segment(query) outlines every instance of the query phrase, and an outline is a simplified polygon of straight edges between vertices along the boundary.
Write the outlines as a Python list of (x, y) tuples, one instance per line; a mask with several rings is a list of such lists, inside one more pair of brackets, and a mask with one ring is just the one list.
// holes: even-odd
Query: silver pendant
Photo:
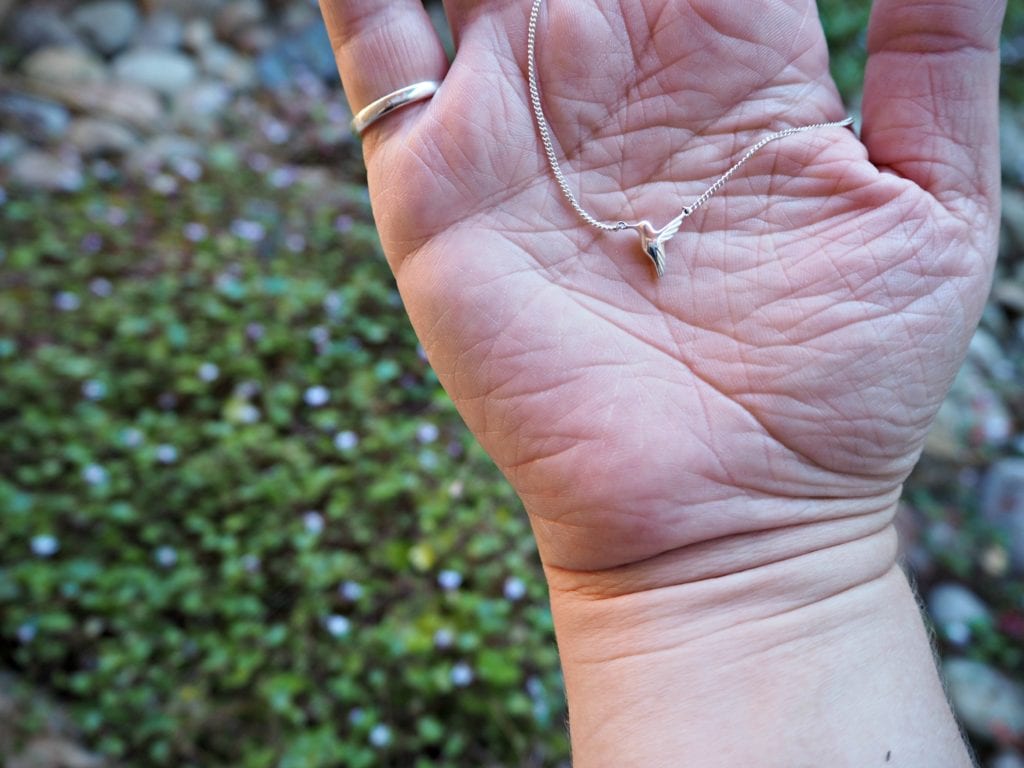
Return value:
[(653, 263), (659, 278), (664, 275), (666, 259), (665, 246), (678, 232), (683, 222), (692, 212), (692, 207), (686, 207), (681, 214), (660, 229), (655, 229), (649, 221), (645, 220), (635, 223), (620, 222), (620, 229), (634, 229), (640, 236), (642, 250), (650, 259)]

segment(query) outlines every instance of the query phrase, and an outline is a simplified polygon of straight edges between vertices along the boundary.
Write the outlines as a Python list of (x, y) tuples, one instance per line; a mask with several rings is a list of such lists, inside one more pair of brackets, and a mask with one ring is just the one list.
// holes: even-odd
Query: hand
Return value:
[[(365, 139), (370, 186), (382, 240), (415, 327), (439, 377), (470, 427), (519, 493), (533, 518), (545, 563), (566, 569), (601, 570), (731, 534), (811, 521), (789, 501), (821, 500), (808, 515), (820, 520), (891, 509), (978, 320), (993, 267), (998, 189), (994, 48), (1001, 19), (1000, 3), (941, 4), (887, 0), (876, 7), (864, 104), (864, 144), (849, 130), (831, 129), (789, 137), (767, 146), (669, 241), (667, 276), (657, 281), (632, 232), (609, 234), (590, 229), (568, 208), (547, 168), (529, 107), (525, 74), (529, 1), (447, 3), (459, 51), (447, 75), (443, 51), (418, 1), (364, 0), (323, 4), (349, 97), (356, 108), (413, 80), (445, 79), (430, 103), (405, 107), (370, 128)], [(604, 220), (649, 218), (659, 225), (673, 217), (761, 136), (779, 128), (842, 118), (846, 113), (829, 74), (827, 49), (813, 3), (804, 0), (743, 2), (577, 2), (545, 0), (538, 31), (538, 64), (544, 103), (570, 179), (584, 206)], [(883, 527), (889, 519), (872, 515), (869, 527)]]
[[(980, 316), (992, 272), (999, 210), (997, 120), (998, 35), (1005, 3), (1000, 0), (876, 0), (871, 23), (861, 139), (841, 128), (789, 136), (764, 148), (667, 243), (667, 274), (657, 280), (633, 233), (601, 233), (582, 223), (562, 198), (543, 156), (527, 98), (526, 43), (530, 1), (454, 0), (445, 3), (458, 51), (451, 68), (418, 0), (321, 0), (347, 93), (354, 109), (413, 81), (444, 79), (433, 101), (403, 108), (367, 130), (364, 145), (374, 209), (385, 250), (417, 332), (439, 377), (471, 429), (525, 501), (551, 587), (579, 764), (691, 765), (796, 764), (874, 765), (893, 748), (904, 766), (965, 765), (912, 596), (896, 568), (892, 519), (901, 488)], [(844, 118), (814, 4), (806, 0), (545, 0), (539, 26), (538, 61), (543, 101), (570, 184), (597, 219), (669, 221), (760, 138), (777, 129)], [(809, 752), (781, 745), (776, 718), (731, 726), (735, 711), (761, 712), (760, 706), (822, 735)], [(667, 680), (688, 693), (678, 706), (665, 706)], [(708, 745), (730, 745), (734, 759), (714, 763)]]

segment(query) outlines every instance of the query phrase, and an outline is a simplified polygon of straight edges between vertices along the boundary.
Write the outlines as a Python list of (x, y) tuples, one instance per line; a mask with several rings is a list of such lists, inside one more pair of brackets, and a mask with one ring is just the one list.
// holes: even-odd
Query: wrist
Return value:
[[(896, 765), (925, 768), (966, 768), (970, 763), (941, 688), (916, 602), (902, 573), (895, 565), (896, 544), (890, 516), (875, 531), (821, 547), (790, 557), (761, 557), (763, 564), (738, 569), (730, 567), (729, 552), (736, 562), (754, 562), (753, 549), (776, 554), (783, 548), (748, 539), (740, 557), (724, 542), (680, 561), (632, 565), (634, 582), (647, 588), (609, 593), (598, 578), (548, 569), (552, 602), (569, 703), (576, 768), (610, 765), (758, 766), (784, 768), (802, 765), (884, 765), (887, 752), (900, 756)], [(803, 529), (788, 532), (791, 537), (814, 538)]]

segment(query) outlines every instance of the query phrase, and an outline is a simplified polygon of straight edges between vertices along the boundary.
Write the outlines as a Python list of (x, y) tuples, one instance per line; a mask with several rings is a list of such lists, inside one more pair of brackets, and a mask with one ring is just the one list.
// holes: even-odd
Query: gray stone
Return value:
[(984, 451), (1006, 445), (1013, 432), (1013, 419), (1006, 405), (972, 361), (968, 360), (958, 373), (947, 396), (939, 410), (924, 445), (924, 452), (931, 457), (952, 461), (966, 461)]
[(981, 506), (982, 516), (1008, 538), (1011, 567), (1016, 573), (1024, 573), (1024, 458), (1007, 458), (995, 463), (989, 470), (982, 485)]
[(176, 127), (185, 133), (205, 135), (215, 133), (221, 123), (226, 110), (232, 99), (231, 89), (220, 81), (211, 80), (198, 83), (181, 92), (175, 97), (173, 114)]
[(183, 32), (183, 44), (185, 48), (195, 54), (199, 54), (208, 46), (214, 42), (214, 32), (211, 24), (206, 18), (193, 18), (186, 22)]
[(138, 144), (138, 139), (132, 131), (118, 123), (98, 118), (84, 117), (73, 121), (67, 138), (84, 158), (118, 156), (125, 154)]
[(18, 134), (7, 132), (0, 132), (0, 165), (6, 165), (23, 152), (27, 147), (27, 142)]
[(3, 30), (3, 36), (18, 52), (27, 53), (41, 47), (50, 46), (64, 46), (81, 45), (82, 41), (67, 22), (50, 7), (26, 7), (14, 14), (10, 21)]
[(216, 32), (220, 38), (229, 42), (235, 42), (236, 36), (249, 26), (262, 22), (266, 16), (266, 10), (261, 0), (234, 0), (225, 6), (218, 14), (216, 20)]
[(164, 8), (148, 16), (144, 21), (134, 43), (138, 47), (149, 47), (175, 49), (182, 46), (184, 39), (184, 24), (178, 15)]
[(160, 126), (163, 116), (163, 108), (159, 96), (151, 89), (136, 84), (121, 82), (100, 82), (75, 84), (34, 81), (33, 87), (38, 91), (76, 111), (84, 112), (98, 116), (105, 116), (144, 131), (149, 131)]
[(1016, 752), (1003, 752), (996, 756), (987, 764), (987, 768), (1024, 768), (1024, 756)]
[(254, 65), (250, 59), (239, 54), (229, 47), (219, 43), (211, 43), (200, 52), (200, 63), (204, 73), (225, 82), (234, 88), (245, 89), (252, 87), (256, 81), (256, 73)]
[(964, 644), (969, 639), (972, 625), (991, 624), (992, 616), (986, 605), (969, 590), (957, 583), (947, 582), (936, 586), (928, 593), (927, 604), (929, 612), (935, 625), (946, 638), (957, 644)]
[(61, 105), (52, 101), (21, 93), (10, 91), (6, 92), (0, 91), (0, 128), (5, 128), (21, 134), (30, 141), (44, 143), (60, 138), (66, 133), (70, 120), (69, 112)]
[(333, 82), (337, 77), (336, 65), (332, 47), (323, 24), (318, 22), (282, 40), (262, 54), (257, 61), (257, 71), (262, 85), (273, 90), (279, 90), (290, 86), (298, 77), (311, 75), (317, 78)]
[(147, 179), (169, 166), (182, 161), (200, 161), (203, 156), (203, 148), (199, 143), (187, 137), (174, 134), (165, 134), (154, 138), (135, 149), (128, 158), (125, 168), (131, 177), (142, 180)]
[(121, 81), (142, 85), (164, 94), (172, 94), (186, 87), (196, 80), (197, 68), (191, 58), (181, 52), (155, 49), (133, 49), (118, 56), (113, 65), (115, 74)]
[(89, 50), (80, 47), (48, 46), (36, 50), (23, 61), (21, 67), (24, 74), (30, 78), (51, 82), (68, 83), (97, 82), (105, 80), (107, 76), (107, 69), (103, 60)]
[(1004, 742), (1024, 736), (1024, 687), (982, 662), (960, 658), (946, 659), (943, 665), (943, 674), (954, 709), (968, 731), (984, 738)]
[(76, 30), (101, 53), (109, 55), (124, 49), (132, 40), (139, 26), (139, 15), (135, 5), (127, 0), (97, 0), (79, 6), (71, 13), (71, 20)]
[(37, 150), (29, 150), (17, 157), (10, 165), (10, 179), (13, 184), (35, 190), (54, 192), (67, 192), (79, 190), (85, 181), (77, 158), (64, 158)]

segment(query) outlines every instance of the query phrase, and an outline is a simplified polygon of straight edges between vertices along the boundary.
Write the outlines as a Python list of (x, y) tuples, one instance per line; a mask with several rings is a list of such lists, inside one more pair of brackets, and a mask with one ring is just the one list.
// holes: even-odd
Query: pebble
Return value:
[(1003, 752), (996, 756), (987, 764), (987, 768), (1024, 768), (1024, 759), (1019, 752)]
[(50, 82), (69, 83), (96, 82), (105, 80), (107, 76), (107, 68), (102, 59), (92, 52), (80, 47), (48, 46), (36, 50), (23, 61), (21, 67), (23, 73), (28, 77)]
[(184, 24), (178, 15), (166, 9), (160, 9), (146, 18), (133, 44), (137, 47), (148, 48), (146, 47), (169, 49), (175, 49), (181, 47), (184, 41)]
[(121, 81), (144, 86), (160, 93), (171, 95), (183, 89), (196, 80), (198, 70), (192, 59), (185, 54), (175, 51), (152, 49), (134, 48), (118, 56), (112, 65), (116, 76)]
[(949, 694), (956, 712), (967, 729), (978, 736), (1001, 743), (1024, 736), (1024, 686), (1014, 682), (996, 670), (981, 662), (962, 658), (950, 658), (943, 663), (943, 672)]
[(331, 44), (322, 23), (312, 24), (279, 42), (264, 52), (257, 61), (256, 68), (262, 85), (272, 90), (280, 90), (293, 84), (296, 79), (304, 75), (312, 75), (319, 79), (332, 81), (337, 77), (336, 64)]
[(55, 102), (21, 93), (9, 91), (0, 93), (0, 128), (10, 129), (31, 141), (39, 143), (45, 143), (61, 138), (67, 131), (70, 121), (70, 116), (67, 109)]
[(237, 89), (248, 89), (256, 83), (256, 68), (251, 59), (238, 54), (228, 46), (218, 43), (211, 43), (202, 50), (199, 55), (200, 65), (204, 73)]
[(936, 585), (928, 594), (927, 603), (930, 614), (935, 624), (945, 636), (956, 644), (960, 644), (969, 640), (971, 624), (991, 624), (993, 618), (986, 605), (973, 593), (962, 585), (950, 582)]
[(1024, 573), (1024, 458), (1006, 458), (995, 463), (988, 471), (982, 485), (981, 502), (981, 511), (983, 518), (1000, 531), (1006, 535), (1009, 544), (1010, 566), (1016, 573)]
[(210, 22), (204, 18), (192, 18), (185, 23), (183, 31), (183, 44), (186, 49), (195, 54), (199, 54), (208, 46), (214, 43), (214, 31)]
[(119, 156), (125, 154), (138, 144), (138, 140), (133, 132), (121, 124), (100, 118), (85, 117), (74, 120), (67, 138), (83, 157), (89, 159), (101, 156)]
[(72, 84), (39, 82), (35, 87), (37, 91), (43, 92), (51, 98), (77, 111), (110, 118), (144, 131), (156, 128), (161, 122), (164, 112), (159, 96), (151, 89), (133, 83), (113, 82)]
[(226, 5), (217, 16), (215, 25), (217, 34), (221, 39), (230, 42), (235, 42), (235, 37), (245, 29), (264, 20), (266, 16), (266, 11), (260, 0), (235, 0)]
[(48, 46), (67, 46), (80, 45), (81, 41), (75, 32), (62, 17), (55, 12), (52, 7), (43, 7), (35, 6), (22, 9), (5, 25), (3, 36), (19, 53), (28, 53), (38, 48)]
[(80, 5), (71, 14), (71, 20), (74, 27), (97, 51), (106, 55), (113, 54), (127, 47), (137, 32), (140, 19), (135, 4), (126, 0), (97, 0)]
[(18, 134), (10, 132), (0, 132), (0, 165), (4, 165), (10, 162), (23, 152), (27, 146), (27, 142)]
[(40, 191), (59, 192), (69, 192), (79, 190), (85, 182), (80, 166), (76, 163), (39, 150), (28, 150), (13, 160), (10, 166), (10, 178), (13, 184)]
[(173, 111), (174, 121), (181, 131), (198, 134), (214, 134), (220, 126), (233, 97), (231, 89), (220, 80), (208, 80), (199, 82), (178, 93), (175, 97)]

